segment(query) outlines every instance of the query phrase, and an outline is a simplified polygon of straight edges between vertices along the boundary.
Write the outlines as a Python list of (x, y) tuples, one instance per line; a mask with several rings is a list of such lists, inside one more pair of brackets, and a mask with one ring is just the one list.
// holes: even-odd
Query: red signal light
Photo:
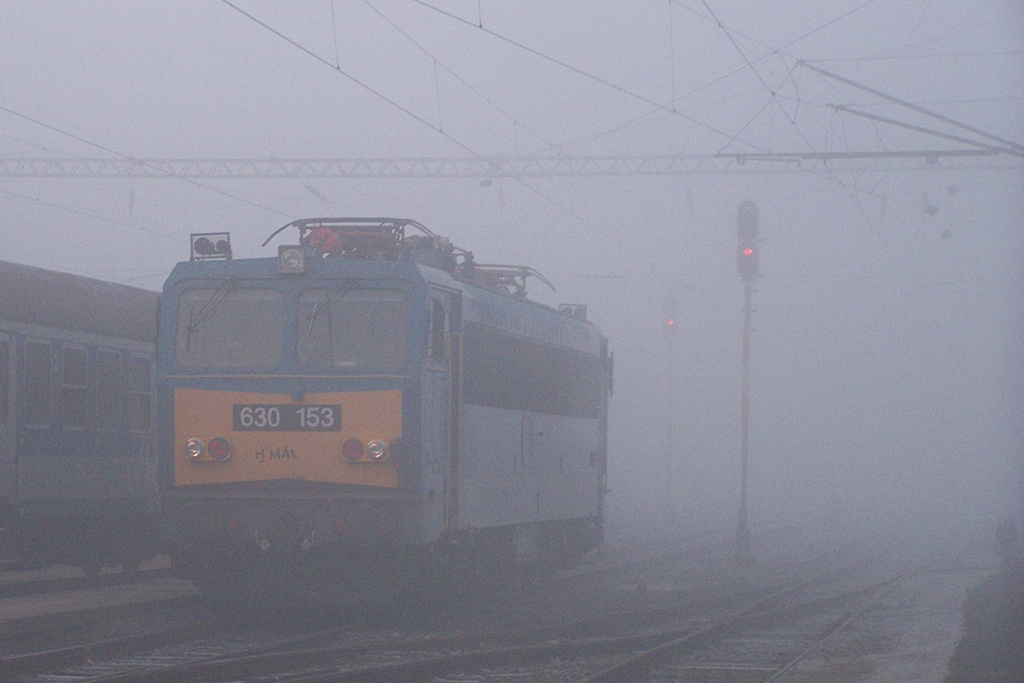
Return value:
[(739, 242), (737, 253), (737, 265), (740, 276), (747, 282), (751, 282), (756, 278), (758, 271), (759, 254), (752, 242)]
[(675, 316), (677, 312), (677, 299), (674, 291), (670, 290), (665, 292), (663, 304), (663, 309), (664, 331), (666, 338), (671, 339), (674, 334), (675, 326)]

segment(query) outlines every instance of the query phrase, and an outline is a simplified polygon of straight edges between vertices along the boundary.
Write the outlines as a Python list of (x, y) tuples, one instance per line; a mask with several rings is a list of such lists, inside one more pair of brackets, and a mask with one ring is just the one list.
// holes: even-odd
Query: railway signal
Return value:
[(677, 301), (675, 292), (669, 290), (665, 292), (663, 303), (663, 325), (666, 335), (671, 339), (675, 332), (678, 326), (677, 309)]
[(759, 218), (758, 207), (751, 201), (747, 200), (738, 205), (737, 234), (738, 242), (737, 263), (738, 273), (744, 282), (744, 320), (742, 350), (741, 435), (741, 496), (736, 535), (736, 547), (739, 557), (747, 557), (751, 550), (751, 535), (748, 525), (747, 498), (749, 425), (749, 390), (750, 334), (752, 307), (753, 283), (758, 274), (759, 251), (757, 247), (757, 237)]
[(676, 501), (674, 465), (675, 455), (674, 437), (675, 433), (675, 411), (674, 364), (673, 351), (676, 344), (676, 333), (679, 323), (677, 315), (678, 303), (676, 293), (672, 290), (666, 290), (663, 299), (663, 326), (665, 334), (664, 359), (665, 394), (665, 460), (664, 483), (664, 526), (667, 537), (671, 538), (672, 531), (676, 528)]
[(759, 265), (759, 251), (756, 244), (759, 218), (757, 205), (748, 200), (740, 204), (738, 211), (737, 232), (738, 241), (737, 256), (737, 266), (740, 277), (746, 282), (751, 282), (757, 277)]

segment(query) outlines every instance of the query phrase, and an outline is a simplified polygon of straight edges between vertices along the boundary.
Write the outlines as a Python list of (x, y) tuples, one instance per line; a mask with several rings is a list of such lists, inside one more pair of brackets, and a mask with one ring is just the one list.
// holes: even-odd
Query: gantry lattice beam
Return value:
[(310, 158), (302, 159), (246, 158), (224, 159), (202, 158), (167, 158), (161, 159), (22, 157), (0, 158), (0, 178), (177, 178), (204, 179), (425, 178), (499, 178), (787, 173), (846, 173), (949, 170), (1024, 170), (1024, 160), (988, 149), (877, 152), (716, 154), (712, 155), (563, 156), (378, 158)]

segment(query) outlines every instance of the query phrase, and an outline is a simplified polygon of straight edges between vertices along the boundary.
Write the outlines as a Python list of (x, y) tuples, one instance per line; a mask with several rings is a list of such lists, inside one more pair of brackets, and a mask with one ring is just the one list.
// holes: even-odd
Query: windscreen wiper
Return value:
[[(307, 331), (307, 337), (312, 335), (312, 330), (315, 322), (321, 311), (326, 308), (329, 312), (331, 306), (343, 297), (355, 289), (355, 282), (346, 280), (339, 288), (331, 292), (328, 297), (318, 300), (314, 305), (313, 310), (306, 316), (309, 323)], [(328, 333), (331, 334), (330, 328)]]
[(205, 303), (198, 310), (190, 309), (189, 319), (187, 330), (186, 349), (191, 349), (191, 342), (193, 334), (197, 332), (202, 324), (207, 321), (229, 295), (237, 286), (237, 278), (233, 276), (228, 276)]

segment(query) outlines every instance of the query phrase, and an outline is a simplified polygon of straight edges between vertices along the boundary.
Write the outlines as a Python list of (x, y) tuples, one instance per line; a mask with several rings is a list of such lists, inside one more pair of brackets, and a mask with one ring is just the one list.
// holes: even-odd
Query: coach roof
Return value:
[(112, 337), (154, 342), (156, 337), (156, 313), (160, 294), (148, 290), (30, 266), (0, 261), (0, 320), (64, 329)]

